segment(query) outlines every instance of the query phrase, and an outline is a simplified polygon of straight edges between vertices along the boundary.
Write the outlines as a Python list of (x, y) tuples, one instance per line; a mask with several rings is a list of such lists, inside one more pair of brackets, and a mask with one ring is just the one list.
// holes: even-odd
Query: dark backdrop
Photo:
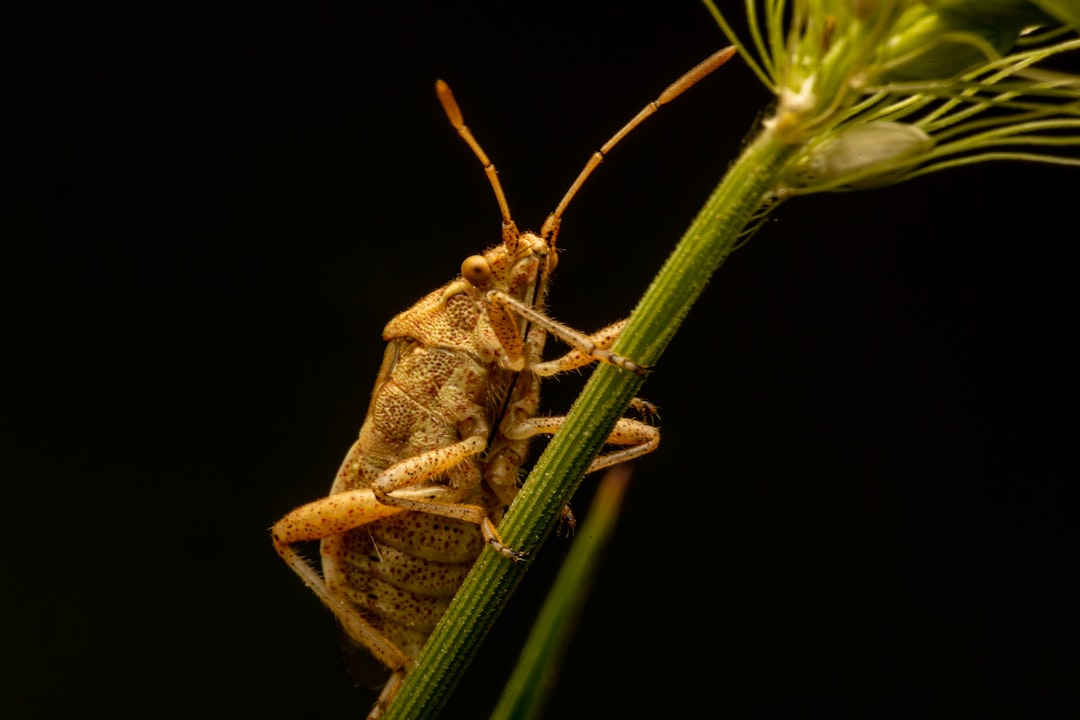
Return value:
[[(177, 716), (363, 717), (373, 698), (352, 689), (340, 667), (331, 617), (272, 553), (267, 528), (287, 510), (322, 495), (361, 421), (383, 350), (379, 332), (390, 317), (455, 274), (461, 259), (499, 240), (499, 215), (479, 165), (448, 125), (433, 95), (433, 80), (449, 80), (478, 138), (498, 166), (519, 224), (536, 229), (594, 148), (670, 81), (724, 43), (706, 12), (695, 3), (625, 6), (555, 2), (506, 9), (501, 3), (401, 4), (401, 10), (344, 10), (332, 4), (244, 12), (204, 9), (42, 15), (6, 20), (0, 88), (5, 386), (2, 701), (13, 717), (67, 717), (92, 711)], [(549, 717), (880, 716), (1037, 707), (1065, 688), (1072, 606), (1063, 589), (1074, 560), (1065, 487), (1076, 474), (1075, 294), (1072, 269), (1077, 171), (1001, 163), (938, 175), (889, 190), (797, 200), (785, 206), (721, 271), (644, 389), (661, 410), (662, 450), (638, 464), (625, 511), (549, 712)], [(566, 215), (551, 312), (586, 330), (626, 314), (739, 148), (769, 98), (737, 60), (634, 133), (600, 169)], [(567, 543), (555, 540), (545, 549), (445, 715), (484, 718)], [(549, 412), (565, 410), (580, 382), (570, 377), (544, 391)], [(591, 485), (574, 504), (586, 515)]]

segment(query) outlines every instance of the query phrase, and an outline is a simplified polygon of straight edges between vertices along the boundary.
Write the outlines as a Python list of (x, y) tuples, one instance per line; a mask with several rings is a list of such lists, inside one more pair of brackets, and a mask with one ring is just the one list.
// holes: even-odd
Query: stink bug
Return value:
[[(544, 312), (547, 282), (556, 264), (556, 238), (563, 213), (579, 188), (612, 148), (634, 127), (730, 58), (734, 48), (719, 51), (676, 81), (641, 111), (592, 156), (538, 233), (518, 231), (495, 169), (467, 126), (447, 84), (439, 80), (435, 91), (451, 123), (479, 159), (496, 196), (503, 222), (502, 243), (463, 260), (459, 276), (391, 320), (382, 334), (388, 344), (358, 440), (347, 453), (327, 497), (295, 509), (273, 527), (274, 548), (340, 620), (347, 646), (360, 646), (391, 673), (369, 718), (381, 715), (486, 542), (514, 563), (524, 555), (502, 543), (496, 527), (517, 492), (518, 477), (532, 436), (556, 433), (565, 418), (538, 416), (540, 378), (603, 361), (642, 375), (645, 369), (609, 350), (624, 324), (620, 321), (592, 334), (581, 333), (549, 318)], [(658, 447), (659, 431), (645, 422), (624, 417), (606, 440), (619, 448), (594, 460), (590, 472), (644, 455)], [(322, 576), (295, 551), (293, 543), (321, 539)], [(573, 348), (565, 356), (544, 362), (541, 353), (549, 333)]]

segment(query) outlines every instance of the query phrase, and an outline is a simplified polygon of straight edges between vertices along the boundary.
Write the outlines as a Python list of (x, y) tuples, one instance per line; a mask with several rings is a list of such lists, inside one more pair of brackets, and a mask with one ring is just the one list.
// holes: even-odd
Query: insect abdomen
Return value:
[(404, 512), (324, 541), (324, 572), (330, 589), (351, 603), (409, 657), (414, 659), (483, 548), (483, 539), (477, 527), (469, 523), (412, 512)]
[[(477, 524), (421, 512), (405, 511), (322, 540), (323, 572), (329, 591), (346, 601), (408, 657), (414, 660), (485, 545)], [(330, 494), (371, 486), (381, 472), (428, 450), (448, 447), (463, 439), (463, 427), (486, 436), (488, 380), (493, 372), (468, 351), (429, 347), (411, 338), (393, 338), (360, 435), (358, 460), (339, 474)], [(490, 507), (494, 522), (501, 516), (501, 507), (491, 492), (482, 487), (478, 460), (469, 458), (459, 466), (425, 483), (434, 486), (450, 484), (468, 489), (455, 501)]]

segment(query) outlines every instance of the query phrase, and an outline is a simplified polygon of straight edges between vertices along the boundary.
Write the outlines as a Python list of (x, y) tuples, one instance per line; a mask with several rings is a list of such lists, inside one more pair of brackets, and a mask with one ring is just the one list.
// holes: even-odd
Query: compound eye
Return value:
[(489, 264), (483, 256), (477, 255), (473, 255), (464, 260), (461, 267), (461, 276), (474, 285), (480, 286), (486, 284), (491, 276), (491, 270)]

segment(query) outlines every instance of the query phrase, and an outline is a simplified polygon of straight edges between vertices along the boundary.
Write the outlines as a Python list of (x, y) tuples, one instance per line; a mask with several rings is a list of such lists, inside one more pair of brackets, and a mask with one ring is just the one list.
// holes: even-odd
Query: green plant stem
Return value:
[[(778, 143), (770, 133), (764, 132), (749, 146), (726, 174), (644, 295), (615, 346), (615, 351), (647, 366), (654, 366), (693, 304), (736, 243), (795, 148)], [(605, 363), (597, 368), (498, 528), (504, 543), (534, 555), (555, 524), (562, 507), (569, 501), (589, 464), (598, 453), (611, 429), (642, 385), (643, 378)], [(489, 548), (484, 551), (434, 632), (385, 717), (389, 720), (420, 720), (434, 717), (526, 569), (529, 562), (513, 563)]]
[(580, 619), (594, 576), (616, 524), (622, 502), (629, 484), (631, 471), (627, 463), (610, 468), (601, 479), (587, 518), (580, 530), (530, 633), (513, 672), (490, 720), (532, 720), (540, 718)]

